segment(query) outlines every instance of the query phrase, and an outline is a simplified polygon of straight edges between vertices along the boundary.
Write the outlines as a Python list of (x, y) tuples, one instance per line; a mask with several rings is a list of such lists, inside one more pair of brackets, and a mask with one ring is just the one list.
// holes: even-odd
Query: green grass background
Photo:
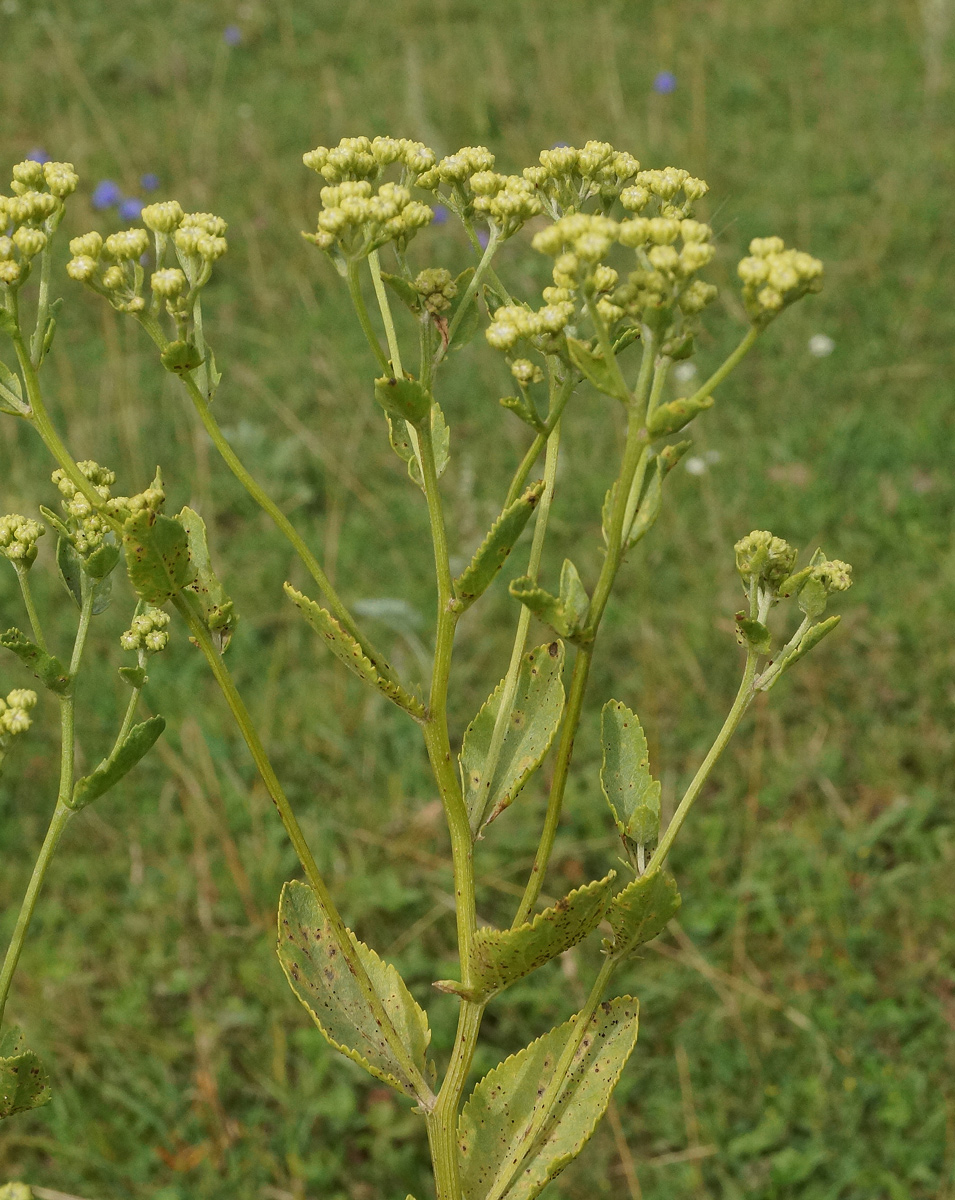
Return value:
[[(209, 291), (207, 321), (225, 377), (216, 405), (233, 444), (320, 551), (348, 600), (403, 597), (430, 638), (432, 595), (422, 502), (388, 447), (369, 388), (372, 366), (336, 275), (298, 233), (313, 223), (319, 183), (301, 167), (302, 150), (358, 132), (420, 136), (442, 152), (484, 141), (514, 170), (555, 142), (607, 138), (651, 165), (680, 164), (710, 180), (709, 214), (721, 238), (711, 277), (733, 291), (733, 266), (752, 235), (777, 233), (826, 260), (827, 288), (778, 321), (695, 427), (696, 453), (719, 452), (705, 475), (675, 474), (661, 522), (625, 569), (605, 624), (548, 892), (555, 895), (613, 865), (616, 850), (597, 784), (599, 703), (611, 694), (638, 709), (671, 807), (723, 719), (741, 664), (729, 621), (738, 602), (731, 543), (762, 527), (855, 564), (842, 627), (744, 722), (672, 856), (685, 901), (679, 926), (618, 979), (642, 999), (641, 1036), (610, 1119), (548, 1196), (865, 1200), (955, 1197), (955, 988), (953, 782), (953, 194), (952, 0), (657, 0), (377, 0), (42, 4), (0, 4), (0, 159), (10, 165), (35, 146), (75, 163), (84, 180), (68, 211), (68, 233), (115, 227), (88, 208), (93, 184), (109, 176), (135, 195), (140, 174), (155, 170), (166, 194), (227, 217), (231, 249)], [(0, 1130), (0, 1174), (92, 1200), (387, 1200), (430, 1195), (422, 1127), (406, 1106), (328, 1050), (281, 978), (270, 932), (279, 887), (297, 865), (200, 660), (178, 631), (174, 650), (155, 663), (147, 701), (172, 719), (164, 750), (71, 826), (42, 898), (8, 1011), (51, 1067), (56, 1100)], [(304, 584), (288, 550), (218, 462), (139, 331), (58, 273), (67, 304), (45, 378), (54, 411), (76, 453), (119, 466), (122, 490), (138, 490), (162, 462), (174, 511), (188, 501), (205, 513), (244, 622), (229, 657), (350, 924), (400, 967), (430, 1011), (439, 1057), (453, 1038), (454, 1005), (429, 987), (453, 969), (448, 847), (416, 729), (331, 663), (279, 597), (285, 575)], [(492, 517), (526, 437), (494, 401), (510, 389), (501, 359), (477, 342), (457, 357), (443, 392), (455, 457), (444, 484), (454, 552), (469, 553)], [(599, 506), (622, 431), (609, 401), (585, 393), (573, 405), (545, 575), (569, 552), (591, 580), (598, 564)], [(52, 804), (55, 716), (48, 702), (0, 787), (0, 935), (9, 930)], [(512, 989), (489, 1013), (478, 1067), (483, 1070), (571, 1012), (598, 959), (593, 944)], [(501, 583), (461, 627), (452, 720), (459, 732), (504, 670), (515, 607)], [(482, 845), (479, 912), (506, 921), (532, 855), (543, 800), (539, 781)], [(129, 614), (125, 599), (101, 619), (81, 716), (81, 762), (99, 760), (123, 698), (108, 651)], [(48, 461), (28, 430), (0, 421), (0, 511), (51, 501)], [(422, 265), (466, 263), (464, 240), (446, 227), (419, 237), (411, 258)], [(698, 358), (715, 365), (738, 334), (733, 300), (709, 315)], [(516, 238), (498, 268), (528, 291), (542, 280), (542, 261)], [(45, 546), (37, 583), (50, 623), (65, 640), (68, 620)], [(417, 669), (409, 638), (380, 625), (375, 632), (409, 673)], [(2, 622), (22, 622), (12, 571), (0, 575)], [(806, 343), (820, 331), (836, 341), (831, 357), (812, 358)], [(658, 70), (677, 74), (673, 96), (651, 91)], [(28, 683), (5, 661), (2, 689)], [(241, 28), (241, 45), (224, 44), (226, 24)]]

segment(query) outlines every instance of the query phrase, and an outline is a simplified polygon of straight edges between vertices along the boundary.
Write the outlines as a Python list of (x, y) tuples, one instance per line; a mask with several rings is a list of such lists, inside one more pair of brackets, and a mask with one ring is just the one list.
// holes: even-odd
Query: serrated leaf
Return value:
[(189, 587), (198, 596), (205, 624), (221, 653), (227, 648), (235, 629), (238, 620), (233, 604), (213, 569), (209, 552), (206, 525), (198, 513), (186, 506), (180, 512), (176, 518), (186, 531), (190, 558), (195, 571), (195, 578)]
[(406, 378), (401, 379), (384, 376), (375, 380), (374, 387), (375, 398), (390, 416), (406, 420), (416, 426), (421, 424), (429, 415), (433, 401), (431, 394), (418, 380)]
[(504, 688), (503, 679), (466, 729), (459, 760), (464, 794), (472, 829), (475, 833), (511, 803), (543, 760), (560, 725), (564, 704), (562, 675), (564, 648), (560, 641), (542, 645), (524, 655), (521, 661), (513, 705), (492, 779), (484, 779), (484, 769)]
[(647, 424), (647, 430), (651, 437), (655, 438), (669, 435), (681, 429), (699, 413), (713, 407), (714, 399), (711, 395), (699, 399), (689, 398), (681, 398), (659, 405)]
[(741, 645), (747, 644), (760, 653), (768, 654), (771, 648), (771, 633), (766, 625), (758, 621), (743, 617), (737, 617), (737, 639)]
[(485, 591), (503, 565), (537, 505), (545, 486), (542, 480), (530, 485), (523, 494), (503, 511), (494, 523), (466, 569), (453, 583), (454, 592), (461, 610), (465, 609)]
[(782, 671), (787, 669), (807, 653), (838, 625), (841, 619), (841, 615), (834, 615), (810, 627), (802, 637), (797, 645), (781, 662), (780, 669)]
[(44, 1105), (50, 1101), (51, 1094), (47, 1072), (35, 1053), (25, 1048), (20, 1030), (12, 1026), (0, 1040), (0, 1120)]
[(681, 898), (672, 875), (658, 868), (634, 880), (615, 897), (610, 906), (607, 915), (613, 931), (613, 953), (622, 955), (633, 951), (657, 936), (680, 908)]
[(90, 554), (82, 562), (85, 570), (89, 577), (98, 583), (104, 582), (113, 570), (120, 559), (120, 549), (113, 541), (104, 541)]
[(603, 758), (600, 774), (601, 785), (621, 837), (635, 845), (647, 845), (656, 842), (659, 836), (661, 784), (650, 775), (647, 741), (638, 718), (627, 706), (618, 701), (610, 700), (604, 706), (601, 717), (601, 730)]
[(404, 462), (409, 463), (415, 459), (415, 449), (408, 428), (407, 422), (402, 419), (394, 419), (386, 413), (386, 418), (389, 429), (389, 440), (394, 451)]
[(814, 620), (824, 613), (828, 600), (828, 594), (825, 587), (821, 581), (809, 575), (798, 592), (797, 603), (799, 607), (810, 620)]
[(284, 588), (285, 592), (327, 644), (334, 654), (363, 680), (379, 689), (390, 699), (416, 717), (423, 717), (425, 712), (424, 705), (399, 685), (380, 676), (353, 636), (326, 610), (286, 582)]
[(128, 774), (149, 751), (164, 731), (166, 723), (162, 716), (155, 716), (132, 728), (115, 754), (102, 762), (90, 775), (81, 778), (75, 784), (70, 805), (75, 811), (81, 809), (110, 790)]
[(544, 431), (545, 426), (532, 402), (528, 396), (508, 396), (500, 399), (498, 404), (511, 411), (520, 419), (538, 432)]
[(439, 987), (474, 1000), (490, 999), (518, 979), (536, 970), (585, 938), (601, 921), (609, 904), (615, 872), (611, 871), (604, 879), (592, 882), (571, 892), (555, 905), (538, 914), (528, 923), (508, 930), (479, 929), (475, 936), (471, 964), (473, 986), (466, 989), (463, 985), (444, 982)]
[(528, 608), (540, 620), (551, 627), (562, 637), (567, 638), (574, 631), (567, 618), (559, 599), (540, 586), (530, 576), (522, 576), (510, 581), (509, 593)]
[(17, 656), (32, 673), (50, 690), (59, 695), (66, 695), (70, 690), (72, 683), (67, 667), (58, 659), (41, 650), (18, 629), (12, 627), (0, 637), (0, 645), (7, 649)]
[[(450, 455), (450, 432), (439, 404), (435, 401), (431, 406), (430, 423), (432, 445), (434, 454), (436, 475), (440, 479), (446, 470)], [(412, 451), (412, 455), (408, 462), (409, 475), (416, 484), (423, 489), (423, 483), (417, 458)]]
[(552, 1109), (535, 1139), (528, 1137), (531, 1122), (573, 1028), (572, 1020), (554, 1029), (494, 1069), (478, 1083), (464, 1107), (458, 1124), (462, 1200), (533, 1200), (549, 1182), (575, 1158), (592, 1135), (609, 1102), (613, 1090), (637, 1041), (639, 1002), (627, 996), (600, 1004), (574, 1057)]
[(124, 524), (123, 539), (127, 569), (132, 585), (140, 599), (154, 606), (161, 606), (176, 595), (195, 578), (195, 568), (190, 559), (187, 533), (181, 524), (173, 518), (143, 510), (128, 518)]
[[(411, 1096), (416, 1096), (413, 1080), (408, 1079), (384, 1036), (371, 1007), (350, 970), (311, 888), (299, 881), (284, 885), (279, 908), (278, 955), (290, 986), (332, 1046), (384, 1082)], [(413, 998), (397, 971), (349, 932), (352, 942), (386, 1013), (413, 1062), (427, 1076), (426, 1052), (431, 1038), (426, 1015)]]
[(629, 402), (630, 397), (626, 387), (622, 385), (619, 375), (600, 353), (592, 350), (583, 342), (568, 335), (566, 340), (571, 360), (584, 376), (598, 390), (625, 403)]

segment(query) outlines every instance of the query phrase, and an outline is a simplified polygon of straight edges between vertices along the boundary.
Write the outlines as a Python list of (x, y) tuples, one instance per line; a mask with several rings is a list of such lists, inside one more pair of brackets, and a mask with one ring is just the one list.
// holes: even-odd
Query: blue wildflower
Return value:
[(449, 217), (449, 210), (445, 205), (439, 204), (434, 205), (434, 214), (433, 223), (439, 225), (446, 223)]
[(489, 242), (489, 234), (487, 230), (481, 229), (477, 231), (477, 240), (482, 249), (486, 249)]
[(126, 221), (135, 221), (140, 217), (143, 207), (142, 201), (136, 198), (127, 198), (122, 200), (119, 206), (119, 214), (122, 219)]
[(140, 182), (143, 189), (149, 192), (157, 190), (160, 185), (159, 177), (153, 173), (146, 173), (141, 178)]
[(97, 210), (104, 210), (118, 205), (122, 199), (122, 193), (118, 184), (111, 180), (101, 180), (95, 187), (91, 196), (91, 206)]
[(570, 147), (568, 142), (562, 141), (558, 141), (552, 145), (551, 149), (566, 148)]
[(240, 44), (242, 40), (242, 33), (240, 28), (234, 24), (227, 25), (223, 33), (223, 39), (228, 46), (236, 46)]
[(50, 157), (43, 148), (36, 147), (29, 150), (25, 156), (27, 161), (33, 161), (42, 164), (51, 161)]
[(678, 83), (676, 76), (673, 72), (664, 70), (659, 72), (655, 77), (652, 84), (653, 90), (660, 94), (666, 95), (671, 94), (677, 89)]

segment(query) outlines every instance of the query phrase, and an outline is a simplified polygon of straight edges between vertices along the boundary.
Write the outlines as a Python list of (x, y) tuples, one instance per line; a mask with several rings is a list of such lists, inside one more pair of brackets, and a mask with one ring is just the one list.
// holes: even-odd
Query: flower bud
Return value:
[(47, 243), (47, 235), (43, 231), (25, 226), (20, 226), (13, 232), (13, 240), (24, 259), (28, 260), (34, 257), (44, 249)]
[(46, 184), (51, 194), (60, 199), (64, 199), (68, 195), (74, 192), (79, 182), (79, 178), (74, 169), (72, 163), (62, 162), (48, 162), (43, 165), (43, 173)]
[[(102, 285), (109, 291), (114, 291), (123, 287), (126, 282), (126, 277), (121, 267), (117, 265), (113, 265), (106, 270), (102, 277)], [(75, 263), (83, 260), (73, 260)]]
[(37, 541), (45, 531), (44, 527), (34, 520), (18, 514), (10, 514), (0, 518), (0, 554), (11, 562), (20, 564), (28, 568), (33, 564), (37, 555)]
[(183, 272), (178, 268), (166, 268), (153, 273), (150, 282), (151, 289), (154, 294), (166, 299), (173, 299), (182, 292), (186, 285), (186, 278)]
[(172, 200), (155, 203), (144, 207), (141, 213), (141, 219), (148, 229), (156, 233), (170, 234), (177, 228), (183, 218), (183, 211), (178, 201)]
[(16, 283), (19, 279), (21, 274), (21, 269), (19, 264), (13, 261), (0, 261), (0, 282), (8, 285)]
[(746, 583), (766, 584), (774, 590), (791, 574), (798, 552), (785, 541), (767, 531), (756, 530), (736, 542), (735, 549), (737, 570)]
[(94, 231), (72, 239), (69, 243), (70, 252), (75, 257), (82, 257), (87, 256), (97, 260), (102, 251), (104, 241), (98, 232)]
[(106, 257), (120, 261), (139, 259), (149, 249), (149, 238), (146, 230), (139, 228), (133, 228), (109, 235), (106, 239), (103, 247)]
[(32, 160), (25, 160), (13, 166), (12, 175), (14, 181), (25, 185), (32, 190), (44, 185), (43, 165)]
[[(98, 264), (95, 258), (83, 254), (70, 260), (67, 264), (66, 269), (68, 274), (72, 279), (83, 282), (87, 282), (94, 277), (98, 269)], [(118, 268), (109, 268), (113, 270)]]

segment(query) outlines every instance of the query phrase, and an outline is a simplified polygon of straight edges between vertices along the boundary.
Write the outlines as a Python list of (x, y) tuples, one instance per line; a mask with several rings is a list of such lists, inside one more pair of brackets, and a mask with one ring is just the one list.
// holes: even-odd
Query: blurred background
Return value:
[[(0, 0), (0, 151), (5, 170), (28, 154), (72, 161), (83, 179), (68, 208), (65, 234), (123, 228), (145, 202), (170, 196), (228, 219), (230, 249), (206, 295), (207, 332), (225, 376), (215, 404), (232, 444), (321, 553), (338, 586), (410, 675), (432, 635), (431, 567), (423, 502), (390, 449), (369, 387), (374, 367), (333, 269), (298, 233), (314, 226), (320, 181), (300, 164), (303, 150), (360, 132), (420, 137), (441, 153), (483, 142), (514, 172), (555, 143), (607, 139), (651, 166), (682, 165), (711, 183), (706, 211), (722, 248), (708, 276), (725, 289), (697, 349), (701, 374), (716, 365), (740, 335), (735, 266), (752, 236), (774, 233), (826, 260), (826, 289), (781, 317), (698, 422), (659, 523), (624, 569), (603, 632), (547, 895), (555, 896), (613, 866), (618, 850), (598, 787), (599, 707), (610, 694), (638, 710), (671, 809), (719, 726), (738, 684), (732, 542), (757, 527), (855, 564), (841, 628), (746, 718), (671, 858), (685, 900), (678, 924), (617, 980), (641, 999), (641, 1037), (609, 1116), (579, 1160), (548, 1190), (557, 1198), (955, 1198), (955, 936), (952, 931), (955, 554), (953, 550), (953, 25), (952, 0), (764, 0), (409, 0), (63, 3)], [(330, 1051), (283, 981), (271, 940), (278, 888), (298, 867), (203, 664), (181, 634), (153, 666), (147, 702), (171, 720), (159, 750), (119, 789), (74, 821), (53, 866), (7, 1012), (52, 1069), (55, 1102), (2, 1125), (0, 1175), (93, 1200), (365, 1200), (430, 1194), (423, 1131), (406, 1104)], [(122, 491), (138, 491), (162, 463), (173, 512), (187, 501), (202, 511), (243, 621), (229, 656), (348, 922), (400, 968), (430, 1012), (439, 1059), (453, 1039), (454, 1005), (429, 987), (452, 970), (453, 915), (445, 831), (416, 728), (332, 662), (280, 595), (283, 578), (305, 586), (288, 548), (223, 468), (139, 329), (67, 279), (60, 263), (56, 289), (67, 298), (44, 386), (74, 453), (116, 467)], [(452, 464), (443, 483), (454, 553), (470, 554), (494, 515), (527, 436), (495, 400), (512, 390), (505, 364), (478, 339), (454, 358), (441, 399), (452, 430)], [(612, 402), (584, 389), (569, 414), (545, 582), (570, 552), (587, 580), (599, 566), (599, 508), (622, 431)], [(8, 935), (54, 800), (55, 712), (42, 700), (36, 725), (0, 783), (0, 934)], [(511, 989), (488, 1013), (481, 1072), (574, 1009), (599, 957), (597, 940)], [(461, 626), (452, 714), (458, 735), (505, 669), (516, 607), (501, 581)], [(508, 921), (532, 856), (544, 799), (539, 779), (481, 844), (479, 914)], [(113, 649), (131, 608), (123, 597), (98, 621), (80, 721), (81, 765), (99, 761), (124, 701)], [(53, 503), (46, 452), (11, 417), (0, 420), (0, 512)], [(411, 262), (460, 269), (470, 260), (465, 238), (447, 223), (418, 237)], [(499, 254), (498, 271), (522, 295), (540, 287), (545, 265), (520, 235)], [(40, 543), (39, 598), (61, 646), (70, 631), (48, 544)], [(23, 621), (10, 570), (0, 576), (3, 627)], [(4, 661), (3, 691), (29, 681)]]

